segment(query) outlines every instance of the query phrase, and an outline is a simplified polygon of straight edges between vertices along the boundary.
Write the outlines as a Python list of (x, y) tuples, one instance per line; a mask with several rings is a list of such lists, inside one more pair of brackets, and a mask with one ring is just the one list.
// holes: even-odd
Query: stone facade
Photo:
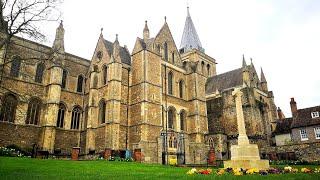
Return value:
[[(137, 38), (135, 45), (131, 54), (126, 46), (120, 46), (117, 36), (114, 43), (104, 39), (102, 31), (90, 61), (65, 52), (64, 47), (64, 29), (62, 24), (57, 28), (55, 40), (51, 48), (19, 37), (14, 37), (9, 47), (0, 51), (2, 55), (7, 52), (6, 57), (2, 56), (1, 63), (6, 64), (2, 78), (0, 124), (0, 146), (15, 144), (24, 148), (29, 149), (36, 145), (39, 151), (45, 151), (51, 153), (60, 152), (64, 154), (70, 154), (73, 148), (80, 147), (80, 154), (84, 155), (104, 153), (107, 148), (109, 154), (130, 150), (137, 161), (167, 164), (170, 159), (176, 159), (181, 164), (195, 164), (206, 163), (209, 147), (206, 143), (205, 136), (208, 132), (207, 109), (206, 103), (205, 86), (208, 77), (216, 74), (216, 60), (204, 53), (204, 49), (199, 46), (194, 48), (186, 47), (177, 48), (172, 36), (167, 21), (154, 38), (150, 38), (147, 22), (143, 31), (143, 38)], [(189, 13), (185, 23), (193, 26)], [(42, 72), (39, 64), (45, 65)]]
[(246, 131), (247, 134), (251, 143), (258, 144), (259, 149), (264, 146), (269, 146), (271, 143), (271, 133), (274, 128), (271, 123), (277, 118), (276, 108), (272, 91), (268, 90), (267, 83), (262, 69), (260, 79), (257, 75), (255, 68), (253, 64), (247, 65), (243, 57), (243, 64), (241, 68), (218, 75), (209, 78), (206, 85), (206, 92), (208, 121), (209, 127), (208, 125), (209, 133), (207, 137), (206, 136), (207, 141), (213, 139), (216, 153), (218, 158), (224, 159), (230, 159), (230, 146), (236, 144), (236, 139), (238, 135), (237, 122), (237, 116), (235, 103), (235, 99), (232, 95), (232, 91), (236, 88), (239, 88), (242, 93), (242, 107), (244, 116)]

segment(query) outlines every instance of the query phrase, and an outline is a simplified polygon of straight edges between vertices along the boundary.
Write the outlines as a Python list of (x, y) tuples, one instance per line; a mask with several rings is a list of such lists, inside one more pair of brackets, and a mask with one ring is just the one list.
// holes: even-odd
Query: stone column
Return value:
[(242, 104), (242, 97), (243, 93), (239, 90), (241, 89), (235, 89), (232, 93), (233, 96), (235, 96), (236, 108), (237, 119), (238, 133), (239, 133), (238, 140), (238, 145), (242, 145), (249, 144), (249, 141), (246, 133), (244, 117), (243, 113)]
[(61, 85), (62, 69), (60, 66), (54, 65), (53, 66), (49, 68), (50, 73), (50, 77), (48, 85), (47, 104), (46, 112), (45, 117), (45, 121), (43, 127), (43, 138), (42, 149), (51, 153), (52, 153), (54, 148), (55, 134), (55, 129), (59, 106), (60, 101), (61, 89)]

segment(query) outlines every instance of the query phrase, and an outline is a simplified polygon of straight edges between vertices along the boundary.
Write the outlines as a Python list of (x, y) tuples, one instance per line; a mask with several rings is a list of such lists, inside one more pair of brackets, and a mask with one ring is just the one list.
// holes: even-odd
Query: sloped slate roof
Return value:
[(303, 109), (298, 109), (297, 113), (297, 117), (296, 118), (295, 117), (291, 126), (292, 128), (303, 127), (316, 125), (320, 125), (320, 117), (316, 118), (312, 118), (311, 116), (311, 112), (319, 112), (320, 114), (320, 106), (314, 106), (316, 107), (312, 107)]
[(242, 68), (240, 68), (221, 74), (208, 78), (207, 82), (206, 83), (206, 94), (210, 94), (215, 92), (217, 90), (221, 91), (222, 90), (234, 87), (239, 86), (243, 84)]
[[(120, 54), (121, 62), (125, 64), (131, 65), (131, 58), (130, 54), (126, 49), (126, 48), (120, 46)], [(113, 51), (113, 43), (107, 40), (105, 40), (104, 43), (106, 47), (109, 54), (110, 55), (112, 55)]]
[(274, 132), (273, 133), (274, 135), (285, 134), (290, 133), (291, 131), (291, 125), (293, 121), (293, 118), (284, 118), (286, 119), (277, 120), (276, 128)]

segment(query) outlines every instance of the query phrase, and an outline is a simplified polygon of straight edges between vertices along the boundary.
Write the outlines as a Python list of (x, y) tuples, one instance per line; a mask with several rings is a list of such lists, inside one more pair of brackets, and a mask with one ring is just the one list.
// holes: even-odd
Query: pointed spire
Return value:
[(116, 34), (116, 38), (113, 44), (113, 56), (116, 57), (119, 55), (120, 51), (120, 45), (118, 39), (118, 34)]
[(261, 77), (261, 82), (267, 82), (262, 68), (261, 66), (261, 74), (260, 79)]
[(103, 37), (103, 28), (102, 26), (100, 30), (101, 32), (100, 33), (100, 37)]
[(243, 55), (242, 66), (243, 68), (247, 66), (245, 59), (244, 53)]
[(148, 25), (147, 24), (147, 19), (145, 22), (145, 26), (143, 30), (143, 39), (149, 39), (150, 38)]
[(63, 27), (63, 23), (62, 19), (59, 26), (56, 30), (56, 34), (55, 39), (53, 44), (53, 48), (54, 50), (59, 52), (62, 53), (65, 51), (64, 46), (64, 32), (65, 32)]
[(181, 41), (180, 49), (184, 49), (184, 52), (186, 52), (192, 49), (197, 49), (201, 51), (205, 51), (204, 50), (202, 47), (201, 43), (194, 25), (190, 15), (189, 8), (188, 6), (187, 8), (187, 15), (186, 19), (183, 33)]

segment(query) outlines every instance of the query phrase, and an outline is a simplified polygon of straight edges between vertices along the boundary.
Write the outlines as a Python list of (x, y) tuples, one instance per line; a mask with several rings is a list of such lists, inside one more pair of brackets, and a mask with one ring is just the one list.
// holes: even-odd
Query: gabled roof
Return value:
[(273, 133), (274, 135), (287, 134), (291, 132), (291, 125), (293, 121), (293, 118), (283, 118), (285, 119), (281, 119), (277, 120), (276, 124), (276, 128)]
[(206, 83), (206, 94), (210, 94), (216, 92), (216, 90), (220, 90), (219, 91), (230, 88), (242, 85), (243, 83), (243, 75), (242, 77), (243, 68), (240, 68), (221, 74), (208, 78), (207, 82)]
[(297, 114), (297, 118), (294, 118), (293, 122), (291, 126), (291, 128), (305, 127), (307, 126), (320, 125), (320, 117), (314, 118), (312, 118), (311, 113), (314, 112), (319, 112), (320, 114), (320, 106), (314, 106), (316, 107), (311, 107), (303, 109), (298, 109)]
[(194, 25), (189, 12), (189, 6), (187, 9), (187, 15), (186, 19), (183, 33), (181, 41), (180, 49), (184, 49), (184, 52), (186, 52), (192, 49), (197, 49), (201, 51), (203, 51), (203, 49), (201, 43)]
[[(120, 45), (120, 54), (121, 62), (125, 64), (131, 65), (131, 58), (130, 54), (125, 47), (121, 47)], [(104, 43), (107, 50), (110, 56), (112, 55), (113, 51), (113, 43), (107, 40), (104, 40)]]

